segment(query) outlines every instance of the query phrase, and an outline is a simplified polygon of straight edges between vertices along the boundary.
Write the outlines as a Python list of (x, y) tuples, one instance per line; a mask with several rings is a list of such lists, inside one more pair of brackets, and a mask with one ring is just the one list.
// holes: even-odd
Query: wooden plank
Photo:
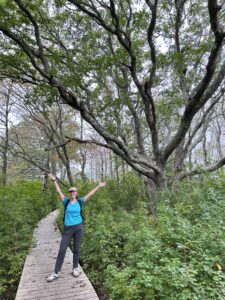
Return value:
[(81, 275), (75, 278), (71, 275), (72, 267), (72, 252), (68, 248), (62, 269), (59, 278), (51, 282), (47, 282), (46, 279), (53, 271), (61, 239), (60, 233), (55, 223), (58, 211), (54, 211), (45, 218), (39, 222), (38, 226), (34, 232), (34, 245), (30, 250), (30, 252), (27, 256), (18, 288), (16, 298), (16, 300), (61, 300), (65, 299), (82, 300), (97, 300), (99, 299), (93, 287), (80, 266), (81, 271)]

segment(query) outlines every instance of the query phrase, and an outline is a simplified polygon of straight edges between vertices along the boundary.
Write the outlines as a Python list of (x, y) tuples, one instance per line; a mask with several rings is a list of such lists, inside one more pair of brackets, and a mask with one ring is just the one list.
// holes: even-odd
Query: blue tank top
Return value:
[[(73, 205), (70, 201), (67, 207), (65, 212), (65, 216), (64, 225), (67, 226), (76, 225), (82, 223), (82, 218), (80, 214), (81, 208), (80, 209), (80, 205), (77, 200)], [(64, 197), (63, 204), (65, 205), (68, 199), (69, 198)], [(85, 198), (81, 197), (79, 198), (82, 204), (84, 204), (84, 199)]]

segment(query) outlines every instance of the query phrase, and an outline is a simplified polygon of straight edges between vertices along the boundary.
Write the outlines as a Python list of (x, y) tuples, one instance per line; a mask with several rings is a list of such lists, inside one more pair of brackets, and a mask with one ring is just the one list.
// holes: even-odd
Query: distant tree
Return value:
[(12, 90), (12, 82), (4, 80), (0, 85), (0, 104), (1, 108), (0, 113), (0, 148), (1, 168), (1, 172), (0, 181), (2, 185), (6, 185), (7, 181), (8, 159), (9, 161), (9, 152), (10, 130), (10, 114), (12, 110), (13, 105)]
[[(74, 180), (71, 169), (71, 162), (78, 160), (78, 156), (76, 153), (76, 148), (68, 143), (65, 137), (67, 135), (73, 135), (77, 128), (75, 119), (74, 118), (74, 111), (67, 107), (63, 107), (56, 99), (55, 103), (50, 107), (45, 103), (46, 97), (43, 100), (43, 97), (30, 88), (26, 88), (18, 87), (18, 89), (13, 96), (17, 99), (17, 103), (20, 107), (21, 120), (19, 124), (13, 128), (11, 142), (12, 140), (13, 147), (11, 150), (15, 156), (19, 156), (37, 167), (44, 173), (48, 173), (50, 170), (55, 173), (60, 174), (61, 165), (64, 167), (66, 175), (70, 185), (74, 185)], [(61, 170), (61, 179), (64, 180), (64, 171)]]

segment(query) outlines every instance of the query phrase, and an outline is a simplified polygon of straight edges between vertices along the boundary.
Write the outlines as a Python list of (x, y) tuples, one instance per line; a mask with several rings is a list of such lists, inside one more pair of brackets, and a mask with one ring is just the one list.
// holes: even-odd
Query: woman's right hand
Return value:
[(51, 173), (48, 174), (48, 175), (52, 181), (55, 181), (56, 179), (56, 177)]

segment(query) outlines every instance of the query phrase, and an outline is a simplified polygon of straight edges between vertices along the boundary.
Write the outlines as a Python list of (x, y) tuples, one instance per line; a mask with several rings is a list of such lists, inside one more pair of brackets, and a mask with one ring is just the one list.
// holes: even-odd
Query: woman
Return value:
[(81, 197), (78, 202), (77, 194), (77, 190), (74, 186), (69, 189), (69, 196), (70, 194), (69, 200), (65, 197), (57, 183), (56, 178), (53, 174), (50, 173), (49, 176), (54, 183), (57, 192), (64, 205), (67, 205), (65, 210), (64, 227), (64, 233), (62, 234), (62, 238), (56, 262), (54, 271), (47, 279), (48, 283), (59, 277), (59, 273), (61, 269), (67, 249), (69, 245), (72, 237), (74, 241), (73, 266), (72, 275), (76, 277), (80, 275), (80, 272), (78, 268), (79, 259), (80, 253), (80, 247), (84, 231), (83, 222), (81, 214), (81, 207), (86, 201), (90, 199), (90, 197), (96, 193), (98, 189), (105, 186), (107, 182), (100, 182), (99, 185), (89, 192), (85, 197)]

